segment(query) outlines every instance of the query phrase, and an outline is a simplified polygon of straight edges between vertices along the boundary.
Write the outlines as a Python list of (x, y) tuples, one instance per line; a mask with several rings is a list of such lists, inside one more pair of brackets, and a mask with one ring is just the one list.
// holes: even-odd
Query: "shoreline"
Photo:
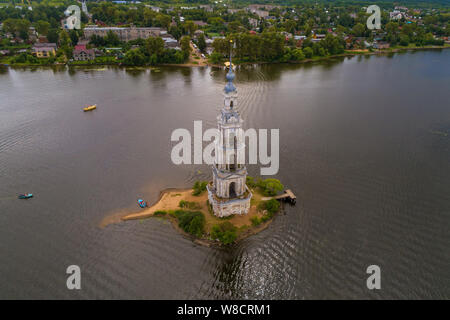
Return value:
[[(275, 61), (271, 62), (259, 61), (235, 63), (238, 65), (243, 65), (256, 64), (260, 65), (265, 64), (300, 64), (319, 61), (323, 61), (335, 58), (362, 55), (383, 55), (402, 52), (421, 50), (438, 50), (449, 49), (450, 45), (445, 45), (443, 46), (411, 47), (397, 48), (399, 47), (385, 50), (378, 50), (370, 51), (366, 49), (364, 50), (348, 50), (341, 54), (326, 56), (322, 57), (318, 56), (298, 61), (291, 61), (283, 62)], [(181, 64), (159, 64), (152, 66), (148, 65), (138, 66), (129, 66), (121, 64), (96, 63), (88, 64), (71, 64), (67, 63), (49, 64), (10, 64), (0, 63), (0, 66), (7, 67), (62, 67), (60, 66), (69, 67), (79, 67), (81, 68), (86, 67), (113, 66), (131, 69), (147, 69), (151, 70), (160, 67), (183, 67), (187, 68), (206, 67), (214, 67), (223, 68), (223, 64), (215, 64), (207, 62), (203, 62), (198, 64), (192, 63), (196, 61), (191, 61)]]
[[(252, 204), (249, 212), (245, 215), (234, 215), (230, 217), (223, 218), (219, 218), (215, 216), (209, 211), (206, 203), (207, 197), (207, 192), (205, 191), (201, 194), (197, 196), (192, 195), (193, 188), (187, 188), (183, 189), (177, 188), (168, 188), (161, 191), (157, 200), (153, 204), (146, 208), (139, 211), (131, 212), (120, 212), (104, 217), (100, 224), (101, 228), (109, 225), (128, 221), (152, 218), (160, 218), (165, 220), (169, 220), (175, 230), (184, 237), (189, 239), (195, 243), (201, 245), (208, 247), (228, 247), (219, 241), (209, 238), (210, 233), (212, 226), (227, 221), (231, 222), (238, 230), (237, 237), (233, 244), (235, 244), (266, 229), (279, 213), (280, 215), (283, 210), (282, 206), (272, 218), (256, 226), (252, 225), (251, 220), (254, 217), (261, 217), (262, 213), (258, 211), (256, 204)], [(195, 209), (189, 209), (202, 212), (205, 217), (205, 232), (201, 237), (197, 237), (186, 232), (179, 227), (177, 218), (170, 214), (170, 211), (181, 209), (179, 205), (180, 200), (190, 201), (194, 200), (199, 206)], [(160, 215), (153, 215), (157, 211), (164, 211), (168, 214)]]

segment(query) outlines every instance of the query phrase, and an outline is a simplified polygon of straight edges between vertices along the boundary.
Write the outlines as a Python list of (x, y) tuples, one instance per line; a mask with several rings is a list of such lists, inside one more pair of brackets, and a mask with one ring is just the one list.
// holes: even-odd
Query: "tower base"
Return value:
[(250, 202), (252, 195), (251, 191), (245, 185), (246, 191), (241, 197), (223, 199), (216, 196), (215, 190), (211, 183), (207, 185), (208, 197), (209, 202), (212, 207), (215, 216), (220, 217), (225, 217), (236, 214), (242, 215), (248, 213), (250, 209)]

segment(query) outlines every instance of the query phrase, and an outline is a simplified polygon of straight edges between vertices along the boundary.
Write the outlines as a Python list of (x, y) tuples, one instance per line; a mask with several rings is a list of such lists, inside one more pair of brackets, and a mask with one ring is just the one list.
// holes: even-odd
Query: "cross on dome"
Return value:
[[(228, 81), (224, 89), (225, 93), (229, 94), (228, 93), (236, 91), (236, 89), (233, 83), (233, 81), (235, 77), (235, 75), (233, 71), (232, 60), (232, 56), (231, 45), (230, 47), (230, 57), (229, 70), (226, 76), (227, 81)], [(230, 40), (230, 43), (232, 43), (232, 40)]]

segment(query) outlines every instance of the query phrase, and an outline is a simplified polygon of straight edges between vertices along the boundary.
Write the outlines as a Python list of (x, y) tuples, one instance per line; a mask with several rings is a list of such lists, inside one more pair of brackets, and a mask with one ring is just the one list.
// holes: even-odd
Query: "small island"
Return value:
[(176, 229), (199, 244), (208, 246), (215, 245), (229, 245), (266, 229), (275, 216), (283, 209), (280, 202), (273, 198), (285, 188), (278, 179), (257, 179), (247, 176), (246, 183), (253, 195), (248, 213), (244, 215), (232, 215), (221, 218), (214, 215), (208, 196), (207, 189), (208, 181), (197, 181), (192, 189), (169, 189), (162, 192), (158, 201), (150, 207), (136, 213), (129, 214), (121, 218), (123, 221), (153, 217), (168, 219)]
[(227, 82), (224, 88), (224, 103), (221, 111), (217, 118), (218, 132), (218, 138), (215, 143), (215, 158), (212, 167), (212, 181), (197, 181), (192, 189), (169, 191), (163, 192), (158, 202), (144, 212), (126, 215), (122, 220), (128, 220), (153, 216), (166, 217), (180, 230), (194, 237), (196, 242), (207, 245), (218, 243), (227, 245), (264, 229), (280, 209), (280, 204), (277, 199), (292, 199), (295, 204), (295, 197), (290, 190), (286, 191), (285, 195), (277, 196), (284, 188), (280, 181), (276, 179), (255, 179), (248, 176), (245, 161), (245, 143), (242, 127), (244, 121), (237, 109), (237, 90), (233, 83), (234, 75), (230, 49), (230, 60), (228, 65)]

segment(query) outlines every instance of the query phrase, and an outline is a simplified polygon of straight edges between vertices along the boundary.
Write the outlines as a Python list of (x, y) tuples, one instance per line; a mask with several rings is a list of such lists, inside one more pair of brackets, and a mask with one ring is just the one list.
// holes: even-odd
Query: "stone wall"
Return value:
[(214, 214), (219, 217), (224, 217), (235, 214), (247, 214), (250, 209), (250, 201), (252, 196), (251, 192), (247, 189), (249, 193), (247, 197), (243, 199), (234, 199), (219, 201), (215, 198), (214, 193), (214, 189), (209, 185), (207, 186), (208, 192), (208, 200), (212, 207)]

